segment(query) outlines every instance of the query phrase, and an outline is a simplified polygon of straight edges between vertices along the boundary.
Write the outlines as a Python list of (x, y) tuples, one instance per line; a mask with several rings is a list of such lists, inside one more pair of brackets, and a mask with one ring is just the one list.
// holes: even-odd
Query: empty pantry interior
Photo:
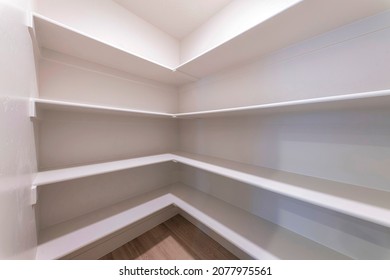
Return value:
[(0, 0), (0, 128), (1, 134), (0, 259), (98, 259), (179, 213), (240, 258), (261, 259), (390, 259), (390, 1), (384, 0), (204, 0), (137, 1), (133, 0)]

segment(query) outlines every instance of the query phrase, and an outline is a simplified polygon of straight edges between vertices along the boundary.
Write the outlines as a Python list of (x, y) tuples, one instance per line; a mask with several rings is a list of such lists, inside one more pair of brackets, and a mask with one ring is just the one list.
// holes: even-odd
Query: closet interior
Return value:
[(221, 6), (212, 16), (185, 36), (177, 38), (137, 15), (129, 0), (67, 1), (36, 0), (28, 17), (28, 30), (33, 48), (38, 90), (29, 100), (29, 115), (34, 131), (38, 170), (32, 181), (30, 203), (35, 213), (37, 234), (36, 259), (98, 259), (150, 229), (180, 213), (238, 257), (244, 259), (390, 259), (390, 12), (389, 1), (318, 0), (250, 1), (219, 1)]

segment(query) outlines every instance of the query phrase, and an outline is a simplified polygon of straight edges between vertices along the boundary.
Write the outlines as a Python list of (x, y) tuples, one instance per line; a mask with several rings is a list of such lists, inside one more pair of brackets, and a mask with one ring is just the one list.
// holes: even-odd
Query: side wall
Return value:
[(34, 259), (36, 250), (36, 234), (34, 208), (30, 204), (30, 190), (33, 176), (36, 171), (36, 160), (33, 129), (28, 112), (29, 107), (28, 98), (36, 94), (35, 70), (33, 52), (31, 42), (26, 25), (26, 12), (30, 9), (28, 0), (0, 0), (0, 7), (0, 128), (0, 223), (1, 227), (0, 236), (0, 259)]

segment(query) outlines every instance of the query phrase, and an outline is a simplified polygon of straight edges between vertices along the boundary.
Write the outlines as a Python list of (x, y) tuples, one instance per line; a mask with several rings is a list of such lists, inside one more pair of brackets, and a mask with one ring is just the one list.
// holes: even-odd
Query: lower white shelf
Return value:
[(313, 177), (272, 169), (206, 156), (179, 152), (174, 154), (175, 160), (184, 164), (245, 183), (280, 194), (339, 212), (384, 226), (390, 227), (390, 192), (379, 190)]
[(349, 258), (333, 250), (294, 233), (229, 204), (213, 197), (180, 184), (159, 189), (112, 206), (48, 228), (40, 233), (36, 259), (59, 259), (110, 234), (115, 232), (173, 204), (208, 227), (247, 254), (255, 259), (347, 259)]
[(85, 177), (137, 167), (171, 161), (178, 162), (264, 189), (339, 212), (384, 226), (390, 227), (390, 192), (367, 188), (359, 186), (307, 176), (251, 165), (205, 156), (178, 152), (131, 159), (49, 171), (39, 172), (34, 181), (35, 186), (53, 183)]

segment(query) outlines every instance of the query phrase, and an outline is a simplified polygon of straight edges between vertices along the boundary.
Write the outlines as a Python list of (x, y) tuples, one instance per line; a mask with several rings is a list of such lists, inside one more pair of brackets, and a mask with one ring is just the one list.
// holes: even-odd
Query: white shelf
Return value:
[(93, 105), (80, 103), (61, 101), (42, 99), (31, 99), (31, 103), (30, 117), (39, 117), (39, 111), (48, 109), (49, 110), (84, 112), (92, 112), (101, 113), (118, 114), (132, 116), (148, 117), (152, 117), (175, 118), (174, 114), (133, 109), (96, 105)]
[[(270, 17), (265, 19), (247, 30), (243, 30), (238, 35), (207, 50), (195, 57), (189, 59), (179, 65), (172, 65), (168, 66), (127, 51), (65, 25), (38, 14), (32, 14), (32, 21), (39, 47), (48, 49), (127, 72), (139, 76), (161, 82), (176, 85), (182, 85), (188, 83), (230, 67), (244, 63), (298, 42), (328, 31), (362, 17), (371, 15), (388, 9), (389, 5), (378, 1), (369, 5), (358, 5), (352, 1), (337, 11), (344, 16), (332, 21), (327, 20), (333, 16), (335, 3), (318, 2), (315, 10), (309, 1), (302, 1), (297, 4)], [(374, 23), (372, 28), (381, 29), (385, 23)], [(354, 10), (349, 9), (349, 5), (354, 5)], [(382, 16), (386, 19), (386, 15)]]
[(390, 90), (381, 90), (376, 91), (339, 95), (299, 100), (272, 103), (257, 105), (211, 110), (183, 113), (169, 113), (140, 110), (97, 105), (92, 105), (80, 103), (42, 99), (31, 99), (31, 117), (37, 117), (39, 110), (44, 109), (69, 111), (92, 112), (97, 112), (115, 114), (122, 114), (131, 116), (154, 117), (161, 117), (185, 119), (206, 118), (210, 117), (233, 116), (263, 114), (293, 112), (318, 111), (324, 110), (369, 109), (387, 109), (390, 105)]
[(48, 171), (39, 172), (34, 181), (33, 185), (38, 186), (116, 171), (153, 164), (171, 161), (178, 162), (245, 183), (283, 195), (339, 212), (384, 226), (390, 227), (390, 192), (366, 188), (358, 186), (312, 177), (276, 170), (205, 156), (196, 155), (185, 153), (175, 153), (173, 154), (164, 154), (98, 164)]
[(264, 104), (258, 105), (212, 110), (182, 113), (175, 114), (177, 118), (201, 118), (225, 116), (243, 115), (262, 114), (289, 112), (320, 111), (323, 110), (357, 109), (380, 108), (389, 108), (390, 104), (390, 90), (382, 90), (378, 91), (366, 92), (315, 98), (289, 101)]
[(181, 163), (229, 178), (299, 200), (303, 201), (339, 212), (384, 226), (390, 227), (390, 192), (366, 188), (359, 186), (353, 185), (312, 177), (271, 169), (205, 156), (196, 155), (185, 153), (175, 153), (174, 160)]
[(179, 85), (196, 80), (194, 78), (182, 73), (175, 71), (174, 68), (162, 65), (158, 63), (128, 52), (127, 51), (95, 38), (50, 19), (37, 14), (32, 14), (34, 28), (36, 39), (40, 48), (44, 48), (83, 59), (92, 62), (116, 69), (142, 77), (169, 84)]
[(37, 252), (37, 259), (57, 259), (67, 255), (110, 234), (119, 230), (171, 205), (175, 205), (182, 210), (207, 226), (249, 255), (256, 259), (344, 259), (348, 257), (260, 218), (220, 200), (190, 188), (178, 184), (174, 186), (160, 189), (112, 206), (51, 227), (41, 232)]
[(161, 189), (111, 206), (79, 217), (75, 219), (55, 225), (46, 229), (39, 233), (39, 239), (36, 257), (38, 259), (58, 259), (63, 257), (110, 234), (115, 232), (144, 218), (172, 204), (172, 200), (166, 189)]
[(88, 165), (68, 168), (46, 171), (38, 172), (38, 173), (33, 182), (33, 185), (37, 186), (55, 183), (65, 181), (86, 177), (101, 174), (134, 168), (149, 165), (165, 162), (171, 161), (173, 158), (171, 154), (162, 154), (158, 155), (142, 157), (116, 161)]
[[(314, 5), (312, 1), (300, 1), (296, 4), (270, 17), (265, 19), (247, 30), (244, 30), (236, 36), (209, 49), (197, 56), (182, 63), (176, 70), (199, 78), (203, 78), (220, 71), (229, 68), (258, 59), (263, 56), (277, 51), (281, 49), (302, 41), (327, 32), (336, 28), (366, 17), (388, 10), (390, 6), (388, 2), (380, 1), (362, 2), (350, 0), (343, 2), (343, 7), (336, 1), (316, 1)], [(389, 22), (388, 18), (388, 14), (383, 14), (377, 22), (368, 19), (372, 31), (377, 30), (387, 27)], [(336, 8), (339, 18), (337, 18), (333, 15)], [(329, 22), (329, 18), (334, 19)]]

